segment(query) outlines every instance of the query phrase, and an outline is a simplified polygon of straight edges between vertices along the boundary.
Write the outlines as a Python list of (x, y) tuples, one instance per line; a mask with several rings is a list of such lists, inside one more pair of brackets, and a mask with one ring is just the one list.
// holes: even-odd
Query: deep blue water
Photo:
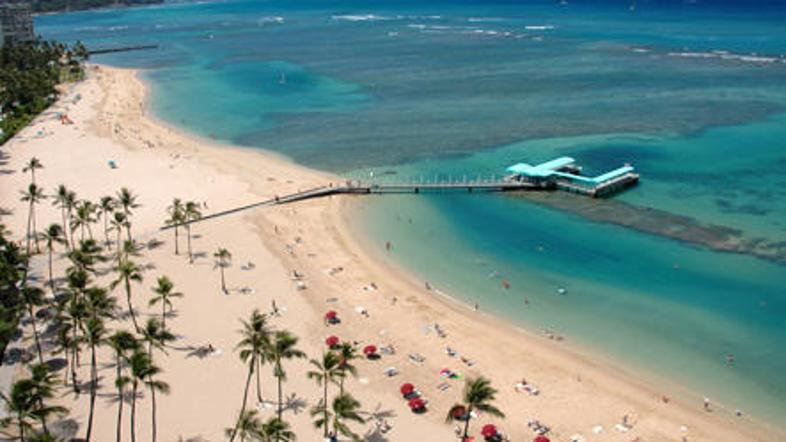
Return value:
[[(484, 1), (272, 1), (177, 3), (138, 9), (92, 11), (36, 18), (37, 29), (47, 38), (85, 41), (90, 48), (157, 42), (161, 49), (97, 57), (98, 62), (145, 68), (153, 87), (153, 109), (160, 117), (205, 136), (275, 150), (307, 165), (356, 177), (383, 176), (387, 179), (411, 179), (426, 176), (501, 175), (510, 163), (544, 161), (558, 155), (572, 155), (594, 173), (632, 161), (642, 173), (642, 185), (616, 198), (641, 209), (651, 208), (739, 231), (739, 240), (786, 248), (786, 7), (778, 1), (648, 1), (560, 2)], [(547, 327), (633, 366), (646, 367), (724, 403), (782, 424), (786, 415), (786, 325), (786, 266), (751, 256), (713, 252), (702, 247), (541, 206), (502, 194), (372, 198), (362, 203), (360, 225), (381, 248), (387, 239), (394, 243), (394, 259), (452, 295), (533, 329)], [(737, 357), (734, 367), (725, 365), (728, 352)], [(509, 291), (500, 286), (503, 278), (511, 282)]]

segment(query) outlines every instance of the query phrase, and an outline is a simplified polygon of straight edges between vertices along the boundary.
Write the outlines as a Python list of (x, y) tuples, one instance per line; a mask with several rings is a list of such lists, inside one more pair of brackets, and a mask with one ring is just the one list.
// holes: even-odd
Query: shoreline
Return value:
[[(201, 223), (194, 230), (209, 232), (204, 236), (233, 235), (236, 243), (249, 256), (258, 252), (272, 259), (268, 276), (276, 287), (276, 298), (299, 310), (288, 326), (296, 328), (306, 350), (313, 358), (322, 347), (323, 335), (335, 333), (363, 342), (389, 343), (399, 350), (374, 365), (363, 362), (360, 379), (350, 384), (365, 407), (378, 403), (397, 412), (392, 440), (414, 440), (401, 433), (408, 427), (428, 432), (434, 440), (448, 440), (452, 426), (441, 423), (444, 411), (460, 396), (461, 384), (450, 382), (451, 389), (441, 393), (433, 386), (444, 380), (435, 375), (445, 365), (470, 375), (483, 374), (500, 390), (498, 405), (509, 414), (505, 421), (492, 420), (517, 440), (532, 434), (524, 425), (527, 417), (535, 417), (552, 426), (552, 438), (563, 439), (578, 432), (594, 440), (617, 440), (620, 435), (613, 427), (624, 415), (636, 414), (636, 424), (627, 436), (649, 440), (738, 440), (744, 436), (756, 440), (775, 440), (782, 430), (752, 419), (700, 412), (700, 404), (691, 406), (676, 398), (666, 405), (659, 400), (664, 391), (653, 388), (648, 372), (643, 380), (621, 368), (611, 359), (575, 348), (569, 343), (556, 343), (486, 313), (476, 315), (460, 301), (425, 290), (415, 276), (374, 253), (372, 243), (347, 225), (356, 204), (355, 198), (332, 198), (264, 209)], [(167, 183), (199, 196), (209, 192), (211, 211), (218, 203), (228, 207), (247, 198), (341, 178), (303, 167), (267, 151), (206, 140), (155, 118), (149, 110), (149, 88), (138, 72), (100, 66), (87, 82), (73, 88), (78, 91), (100, 83), (105, 97), (94, 105), (96, 116), (89, 125), (92, 134), (126, 148), (129, 164), (139, 155), (141, 165), (171, 160), (172, 169), (193, 181), (179, 184), (180, 175), (161, 185), (151, 184), (151, 190), (168, 191)], [(249, 306), (267, 307), (267, 300), (242, 297), (211, 302), (199, 300), (205, 296), (188, 292), (182, 314), (223, 309), (237, 314), (227, 318), (211, 318), (212, 324), (226, 331), (220, 338), (227, 343), (235, 339), (237, 318), (246, 316)], [(398, 386), (405, 378), (421, 386), (431, 401), (427, 416), (412, 416), (397, 397)], [(523, 374), (543, 391), (540, 396), (531, 397), (510, 391)], [(346, 320), (338, 328), (326, 328), (321, 321), (322, 310), (335, 307)], [(158, 231), (153, 213), (138, 231), (168, 241), (163, 248), (169, 253), (170, 234)], [(212, 331), (205, 325), (182, 322), (177, 322), (188, 339)], [(175, 282), (200, 276), (175, 267), (155, 252), (155, 265), (181, 273)], [(473, 368), (448, 357), (441, 349), (447, 344), (478, 363)], [(437, 322), (447, 331), (447, 339), (421, 333), (421, 325)], [(166, 373), (190, 377), (188, 363), (166, 362)], [(299, 291), (289, 279), (290, 269), (305, 273), (308, 289)], [(168, 407), (192, 400), (186, 393), (174, 387)], [(380, 373), (386, 365), (395, 365), (403, 374), (389, 380)], [(406, 353), (425, 354), (426, 362), (416, 366), (406, 361)], [(194, 188), (194, 183), (222, 183), (224, 190)], [(351, 310), (361, 302), (371, 314), (364, 319)], [(235, 412), (234, 387), (225, 387), (233, 393), (223, 414)], [(243, 370), (233, 353), (227, 367), (221, 370)], [(301, 436), (305, 420), (302, 416), (292, 421), (297, 433)], [(591, 429), (598, 423), (607, 430), (593, 436)], [(162, 421), (185, 423), (173, 416), (162, 416)], [(475, 432), (486, 422), (485, 418), (473, 422)], [(111, 417), (112, 407), (108, 405), (100, 410)], [(215, 432), (226, 422), (211, 422)], [(303, 380), (303, 392), (315, 389)], [(154, 196), (139, 192), (143, 202)], [(265, 251), (258, 251), (256, 240), (263, 244)], [(27, 160), (12, 154), (13, 162)], [(161, 209), (160, 200), (149, 209)], [(248, 241), (249, 231), (255, 235), (255, 241)], [(164, 204), (174, 195), (164, 195)], [(229, 233), (222, 225), (233, 227)]]
[[(337, 196), (345, 199), (339, 209), (333, 214), (335, 223), (343, 240), (343, 245), (352, 251), (357, 257), (371, 258), (368, 262), (373, 263), (376, 271), (393, 279), (399, 280), (411, 290), (430, 297), (432, 301), (448, 309), (453, 313), (469, 320), (477, 321), (487, 327), (500, 327), (513, 332), (528, 340), (545, 341), (544, 337), (536, 327), (530, 327), (482, 310), (474, 311), (471, 305), (435, 287), (428, 291), (423, 288), (423, 280), (373, 245), (373, 240), (357, 226), (348, 219), (352, 211), (357, 209), (358, 202), (354, 200), (363, 196)], [(702, 399), (702, 395), (688, 386), (673, 380), (659, 373), (631, 363), (601, 350), (567, 340), (559, 343), (560, 350), (584, 364), (610, 370), (614, 376), (621, 377), (626, 382), (646, 390), (656, 396), (665, 390), (682, 401), (693, 400), (698, 404)], [(299, 164), (279, 152), (257, 147), (237, 145), (206, 138), (190, 132), (186, 129), (162, 120), (152, 112), (150, 102), (151, 87), (141, 71), (136, 71), (136, 77), (144, 84), (146, 92), (145, 103), (145, 117), (164, 127), (177, 131), (182, 136), (193, 139), (198, 142), (229, 149), (240, 149), (255, 153), (281, 161), (290, 166), (300, 168), (311, 173), (317, 173), (336, 180), (344, 180), (340, 176)], [(786, 428), (782, 428), (777, 424), (759, 420), (754, 416), (753, 421), (765, 427), (771, 426), (786, 434)], [(729, 420), (734, 419), (735, 410), (716, 403), (715, 408), (720, 408)]]

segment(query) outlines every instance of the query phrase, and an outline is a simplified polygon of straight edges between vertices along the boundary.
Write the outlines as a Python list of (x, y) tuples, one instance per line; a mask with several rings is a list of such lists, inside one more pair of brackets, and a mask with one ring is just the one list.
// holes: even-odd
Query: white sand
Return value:
[[(783, 440), (785, 434), (764, 424), (718, 411), (702, 412), (700, 398), (671, 387), (656, 388), (606, 360), (555, 341), (532, 335), (434, 296), (407, 275), (369, 256), (345, 227), (352, 197), (335, 197), (239, 213), (194, 225), (196, 262), (190, 266), (185, 255), (174, 256), (172, 231), (160, 232), (165, 208), (174, 197), (207, 203), (211, 213), (341, 179), (309, 170), (264, 152), (214, 145), (181, 133), (145, 116), (145, 88), (133, 71), (100, 67), (63, 97), (62, 101), (1, 149), (10, 156), (0, 179), (0, 206), (14, 212), (1, 220), (19, 236), (24, 232), (26, 209), (18, 197), (30, 178), (21, 172), (24, 162), (36, 155), (46, 167), (36, 177), (49, 193), (61, 182), (92, 201), (128, 185), (143, 204), (134, 214), (133, 227), (137, 239), (165, 241), (161, 247), (146, 252), (141, 261), (151, 265), (142, 284), (134, 287), (135, 307), (147, 315), (147, 303), (157, 276), (167, 274), (186, 297), (175, 301), (177, 316), (167, 322), (180, 337), (177, 346), (213, 344), (222, 354), (201, 359), (178, 350), (156, 357), (173, 392), (159, 398), (159, 441), (171, 441), (198, 437), (213, 441), (224, 440), (223, 429), (232, 425), (240, 404), (246, 371), (233, 349), (238, 339), (239, 320), (256, 308), (269, 312), (273, 298), (284, 313), (273, 323), (300, 336), (300, 347), (314, 358), (323, 352), (325, 336), (333, 334), (362, 344), (394, 345), (397, 353), (374, 361), (358, 360), (359, 378), (347, 382), (347, 389), (361, 401), (366, 412), (390, 413), (391, 432), (372, 441), (454, 441), (453, 426), (444, 423), (445, 412), (461, 395), (462, 382), (440, 378), (439, 371), (446, 366), (467, 376), (486, 375), (500, 391), (497, 404), (508, 416), (502, 422), (482, 416), (471, 426), (477, 436), (483, 423), (495, 422), (516, 441), (532, 440), (533, 434), (525, 424), (533, 417), (552, 427), (551, 440), (565, 441), (577, 433), (589, 441), (682, 441)], [(103, 388), (96, 419), (96, 441), (114, 440), (113, 369), (102, 365)], [(287, 363), (289, 378), (284, 391), (314, 405), (322, 391), (305, 377), (307, 361)], [(426, 415), (412, 415), (398, 393), (399, 384), (412, 381), (430, 400)], [(234, 264), (227, 272), (231, 295), (222, 294), (211, 254), (220, 246), (231, 250)], [(284, 414), (302, 441), (320, 440), (306, 409)], [(150, 440), (149, 398), (145, 393), (138, 405), (138, 440)], [(74, 418), (84, 423), (88, 402), (86, 393), (76, 402), (70, 394), (62, 399)], [(47, 201), (39, 210), (40, 227), (59, 221), (59, 212)], [(514, 391), (514, 386), (523, 377), (540, 389), (538, 397)], [(262, 376), (265, 399), (275, 398), (275, 382), (268, 367)], [(343, 323), (327, 328), (322, 320), (325, 311), (338, 310)], [(294, 268), (305, 275), (306, 290), (298, 290), (290, 277)], [(634, 427), (624, 434), (613, 428), (627, 413)], [(423, 325), (438, 322), (446, 337), (423, 333)], [(63, 126), (52, 113), (65, 111), (76, 124)], [(373, 421), (364, 426), (352, 425), (359, 434), (369, 436), (374, 430)], [(411, 352), (426, 357), (419, 366), (407, 360)], [(401, 373), (388, 379), (382, 371), (392, 365)], [(471, 368), (458, 359), (462, 355), (476, 362)], [(369, 318), (356, 313), (357, 305), (368, 309)], [(444, 350), (448, 345), (460, 354), (450, 358)], [(100, 363), (109, 363), (109, 352), (101, 351)], [(240, 269), (247, 261), (256, 264), (252, 271)], [(446, 392), (436, 389), (443, 381), (451, 386)], [(113, 170), (106, 165), (111, 158), (120, 166)], [(123, 440), (130, 440), (126, 419)], [(362, 290), (373, 281), (378, 290)], [(82, 379), (87, 381), (87, 366), (82, 366)], [(339, 266), (344, 270), (331, 274), (330, 269)], [(668, 404), (660, 399), (665, 395), (673, 398)], [(37, 260), (38, 268), (43, 270), (44, 259)], [(266, 408), (263, 418), (275, 414)], [(242, 295), (243, 286), (253, 291)], [(602, 425), (599, 435), (591, 430)], [(128, 323), (111, 326), (131, 328)], [(58, 259), (60, 273), (65, 263)]]

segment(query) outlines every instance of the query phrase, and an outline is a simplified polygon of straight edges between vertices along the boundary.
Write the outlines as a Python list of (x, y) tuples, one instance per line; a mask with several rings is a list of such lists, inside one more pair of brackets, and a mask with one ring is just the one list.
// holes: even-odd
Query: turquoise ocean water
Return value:
[[(572, 155), (594, 173), (631, 161), (642, 171), (643, 184), (616, 199), (636, 209), (652, 209), (735, 230), (735, 238), (786, 255), (786, 10), (777, 3), (692, 2), (639, 2), (634, 12), (624, 1), (593, 2), (343, 1), (237, 1), (174, 3), (139, 9), (96, 11), (37, 17), (37, 29), (47, 38), (85, 41), (90, 48), (158, 42), (161, 49), (97, 57), (97, 62), (144, 68), (153, 88), (153, 109), (160, 118), (208, 137), (276, 150), (303, 164), (355, 177), (381, 176), (388, 179), (501, 175), (510, 163), (544, 161), (558, 155)], [(361, 205), (359, 225), (379, 247), (391, 239), (396, 262), (460, 299), (531, 329), (550, 328), (585, 346), (678, 381), (701, 394), (780, 424), (786, 423), (786, 270), (783, 260), (711, 251), (701, 246), (606, 222), (590, 221), (577, 212), (559, 210), (507, 195), (453, 195), (371, 197)], [(732, 367), (725, 362), (729, 352), (736, 357)]]

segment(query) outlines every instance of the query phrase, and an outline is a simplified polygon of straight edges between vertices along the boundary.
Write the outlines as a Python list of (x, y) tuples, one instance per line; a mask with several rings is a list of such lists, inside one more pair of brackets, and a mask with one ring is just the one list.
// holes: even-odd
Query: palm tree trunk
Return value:
[(162, 329), (166, 330), (166, 302), (164, 301), (162, 301)]
[(53, 251), (52, 246), (50, 243), (48, 246), (49, 251), (48, 258), (48, 265), (50, 285), (52, 291), (52, 295), (55, 296), (55, 285), (53, 277)]
[(67, 250), (70, 250), (71, 247), (69, 242), (67, 226), (65, 206), (61, 206), (61, 213), (63, 229), (63, 234)]
[(178, 255), (179, 255), (179, 231), (178, 226), (179, 225), (175, 224), (174, 232), (175, 236), (175, 254)]
[(37, 231), (37, 222), (35, 214), (35, 210), (34, 206), (35, 205), (31, 206), (32, 213), (33, 229), (33, 236), (35, 244), (36, 249), (36, 253), (39, 254), (41, 253)]
[(116, 241), (116, 245), (118, 253), (118, 265), (120, 264), (121, 258), (121, 246), (120, 242), (121, 238), (121, 227), (118, 226), (117, 230)]
[(19, 433), (21, 442), (25, 442), (26, 438), (25, 437), (24, 427), (22, 417), (20, 412), (18, 415)]
[(156, 442), (157, 429), (156, 412), (156, 401), (155, 388), (153, 385), (153, 377), (149, 378), (150, 382), (151, 401), (152, 415), (152, 442)]
[(343, 368), (341, 371), (341, 376), (339, 380), (340, 395), (343, 395), (344, 391), (344, 387), (345, 371)]
[(109, 248), (111, 249), (111, 244), (109, 239), (108, 228), (108, 222), (107, 218), (108, 214), (106, 211), (104, 214), (103, 222), (104, 220), (104, 231), (106, 243), (105, 245)]
[(471, 418), (472, 408), (472, 406), (469, 406), (467, 410), (467, 418), (465, 422), (464, 430), (463, 435), (463, 440), (466, 440), (468, 436), (468, 431)]
[(137, 323), (135, 315), (131, 301), (131, 291), (129, 279), (125, 279), (125, 286), (127, 298), (127, 302), (132, 321), (136, 331), (139, 332), (140, 329)]
[(133, 382), (132, 393), (131, 416), (130, 422), (131, 434), (131, 441), (136, 442), (135, 435), (135, 408), (138, 384), (136, 377)]
[(32, 305), (28, 305), (28, 310), (31, 320), (31, 324), (33, 331), (34, 340), (36, 347), (37, 353), (39, 358), (39, 362), (42, 364), (44, 363), (42, 353), (42, 351), (36, 325), (34, 310)]
[(89, 223), (88, 223), (86, 227), (87, 227), (88, 233), (90, 239), (93, 240), (94, 238), (92, 231), (92, 229)]
[(80, 392), (76, 371), (77, 371), (76, 362), (76, 354), (75, 350), (72, 350), (71, 366), (72, 386), (77, 396)]
[(71, 352), (72, 350), (71, 365), (72, 385), (75, 393), (79, 394), (79, 387), (77, 377), (77, 370), (79, 362), (78, 360), (77, 341), (76, 330), (77, 326), (73, 324), (73, 338)]
[(230, 442), (233, 442), (236, 436), (240, 422), (243, 416), (246, 407), (247, 401), (248, 392), (250, 385), (252, 374), (253, 376), (254, 368), (253, 361), (249, 366), (249, 370), (245, 386), (244, 392), (243, 399), (240, 412), (236, 425), (230, 438)]
[(328, 436), (328, 380), (327, 373), (324, 373), (323, 383), (324, 385), (323, 400), (324, 410), (323, 408), (324, 423), (325, 421), (324, 428), (324, 437), (327, 438)]
[[(277, 414), (279, 419), (282, 419), (283, 409), (282, 384), (282, 380), (283, 376), (279, 375), (277, 376), (278, 392), (278, 407)], [(278, 373), (281, 373), (280, 362), (277, 364), (278, 368)]]
[[(69, 224), (69, 229), (68, 234), (70, 237), (70, 241), (73, 249), (77, 248), (76, 247), (76, 245), (74, 241), (74, 234), (73, 229)], [(69, 220), (71, 220), (71, 216), (72, 210), (68, 208), (67, 215)]]
[(260, 377), (261, 367), (261, 360), (257, 357), (255, 355), (256, 373), (256, 382), (257, 398), (259, 403), (263, 403), (263, 399), (261, 393), (261, 381)]
[(124, 397), (122, 384), (119, 383), (121, 376), (122, 378), (121, 365), (121, 361), (120, 354), (116, 354), (116, 378), (118, 393), (118, 410), (116, 430), (116, 442), (121, 442), (121, 430), (123, 407)]
[(30, 243), (31, 231), (32, 221), (33, 205), (31, 201), (29, 208), (28, 215), (27, 229), (26, 234), (26, 252), (29, 257), (30, 254)]
[(97, 367), (95, 343), (91, 342), (91, 373), (90, 396), (89, 410), (88, 425), (86, 433), (86, 442), (90, 442), (92, 433), (95, 404), (97, 389)]
[(191, 243), (190, 224), (186, 224), (187, 240), (187, 246), (189, 258), (189, 262), (193, 264), (193, 257)]
[(220, 267), (221, 281), (222, 291), (226, 294), (228, 294), (228, 292), (226, 288), (225, 281), (224, 268), (222, 264)]
[(126, 229), (127, 237), (128, 241), (132, 241), (131, 230), (131, 226), (130, 221), (129, 214), (126, 214)]

